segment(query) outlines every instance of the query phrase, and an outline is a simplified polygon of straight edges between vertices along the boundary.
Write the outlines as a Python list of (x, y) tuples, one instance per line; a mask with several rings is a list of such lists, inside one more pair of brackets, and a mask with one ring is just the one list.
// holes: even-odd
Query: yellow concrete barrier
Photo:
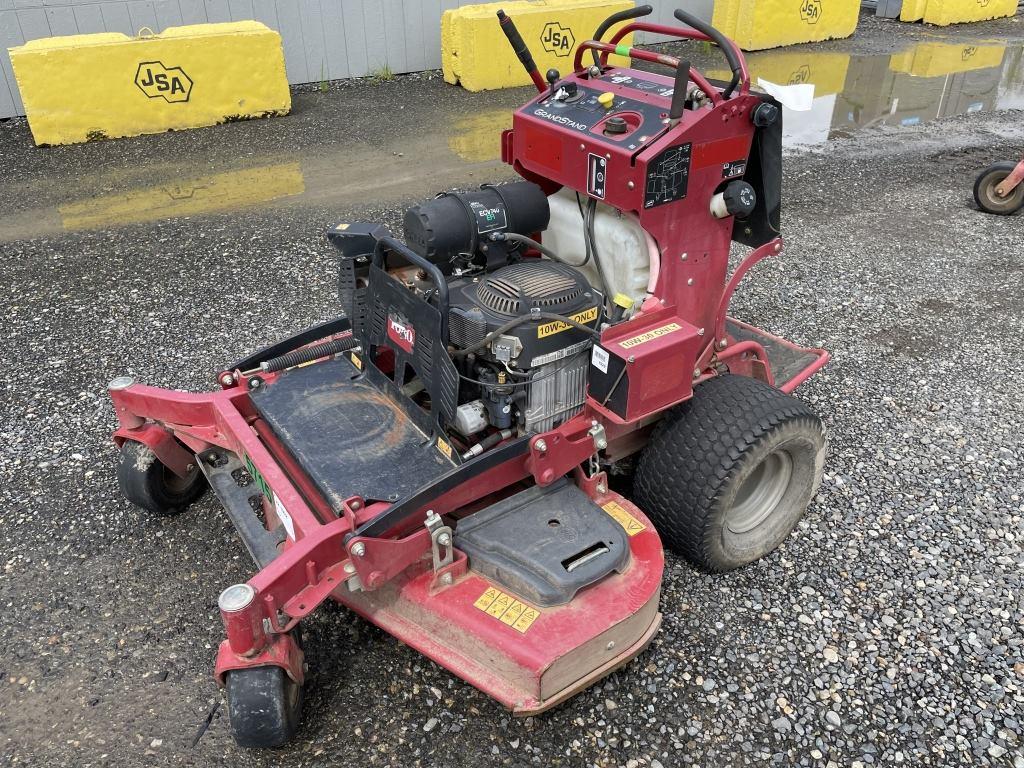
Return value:
[[(611, 14), (635, 6), (631, 0), (514, 0), (506, 2), (469, 5), (443, 12), (441, 28), (442, 66), (445, 82), (460, 84), (469, 91), (477, 91), (528, 85), (531, 81), (507, 41), (496, 17), (497, 9), (504, 9), (511, 18), (528, 46), (541, 73), (554, 67), (564, 74), (571, 70), (575, 49), (580, 42), (591, 38), (599, 24)], [(613, 65), (626, 66), (629, 60), (613, 55), (609, 60)], [(604, 36), (607, 40), (619, 26), (615, 26)], [(630, 34), (622, 42), (628, 45), (633, 41)]]
[(40, 145), (63, 144), (205, 126), (237, 120), (285, 114), (291, 109), (280, 34), (255, 21), (173, 27), (160, 34), (130, 38), (117, 32), (49, 38), (31, 41), (10, 51), (13, 68), (35, 142)]
[(1005, 50), (1004, 45), (962, 45), (943, 43), (923, 43), (890, 57), (890, 69), (916, 77), (937, 77), (962, 72), (999, 67), (1002, 63)]
[(860, 0), (715, 0), (712, 24), (745, 50), (757, 50), (851, 36), (856, 28), (860, 7)]
[(956, 23), (970, 22), (1014, 16), (1017, 8), (1017, 0), (913, 0), (909, 4), (905, 1), (901, 9), (900, 20), (905, 21), (923, 21), (930, 24), (944, 26)]

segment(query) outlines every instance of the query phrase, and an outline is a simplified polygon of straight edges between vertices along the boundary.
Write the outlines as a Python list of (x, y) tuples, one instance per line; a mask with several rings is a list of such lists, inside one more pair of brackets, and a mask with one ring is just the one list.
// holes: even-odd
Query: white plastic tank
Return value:
[[(646, 295), (650, 278), (651, 248), (657, 248), (635, 218), (600, 202), (596, 206), (594, 235), (602, 270), (607, 281), (605, 288), (610, 300), (619, 294), (629, 297), (634, 303), (633, 311), (638, 310)], [(548, 197), (550, 208), (550, 224), (542, 234), (542, 243), (572, 267), (581, 264), (586, 256), (584, 225), (581, 209), (585, 212), (589, 197), (578, 195), (571, 189), (565, 188)], [(590, 283), (598, 289), (603, 288), (592, 256), (590, 262), (578, 268), (585, 274)]]

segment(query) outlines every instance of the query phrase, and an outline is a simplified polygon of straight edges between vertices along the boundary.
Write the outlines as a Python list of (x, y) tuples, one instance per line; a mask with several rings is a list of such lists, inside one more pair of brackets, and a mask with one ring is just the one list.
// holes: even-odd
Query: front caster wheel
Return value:
[(1015, 162), (997, 162), (980, 173), (974, 184), (974, 198), (980, 209), (986, 212), (999, 215), (1010, 215), (1024, 208), (1024, 181), (1004, 197), (999, 195), (995, 188), (1016, 168)]
[(126, 441), (121, 448), (121, 455), (117, 470), (118, 482), (123, 495), (132, 503), (153, 513), (166, 516), (178, 513), (201, 496), (207, 487), (206, 479), (196, 465), (184, 478), (178, 476), (161, 462), (148, 446), (135, 441)]
[(751, 563), (781, 545), (804, 512), (820, 482), (825, 454), (824, 432), (820, 420), (804, 403), (756, 379), (735, 375), (721, 375), (697, 387), (692, 398), (667, 412), (642, 453), (636, 472), (634, 491), (637, 503), (654, 524), (667, 547), (707, 572), (723, 572)]
[(250, 748), (269, 748), (280, 747), (291, 739), (298, 727), (301, 718), (302, 696), (302, 687), (296, 683), (278, 665), (235, 670), (227, 673), (226, 680), (230, 726), (235, 740), (240, 746)]

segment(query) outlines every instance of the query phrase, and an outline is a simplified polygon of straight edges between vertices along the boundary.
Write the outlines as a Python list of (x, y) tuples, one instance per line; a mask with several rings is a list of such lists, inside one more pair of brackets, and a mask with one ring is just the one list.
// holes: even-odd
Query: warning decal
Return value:
[(620, 347), (628, 349), (637, 346), (661, 337), (675, 331), (681, 330), (681, 326), (674, 322), (653, 329), (642, 334), (617, 342)]
[(538, 610), (493, 587), (489, 587), (475, 602), (474, 606), (521, 633), (525, 633), (540, 614)]
[(628, 536), (633, 536), (645, 530), (647, 526), (632, 515), (623, 507), (615, 501), (610, 501), (601, 506), (605, 511), (622, 526)]
[[(551, 321), (537, 326), (537, 338), (543, 338), (555, 334), (573, 327), (566, 323), (561, 321)], [(571, 319), (580, 324), (586, 324), (592, 322), (598, 318), (598, 308), (595, 306), (570, 316)]]

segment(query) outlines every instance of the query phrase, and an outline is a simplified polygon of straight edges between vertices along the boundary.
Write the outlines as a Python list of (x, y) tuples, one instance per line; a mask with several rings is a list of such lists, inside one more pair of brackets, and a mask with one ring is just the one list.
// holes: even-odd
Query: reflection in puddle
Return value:
[(303, 174), (297, 161), (243, 170), (225, 172), (183, 181), (132, 190), (124, 193), (95, 197), (58, 206), (64, 228), (68, 230), (105, 228), (114, 225), (150, 221), (158, 219), (211, 213), (237, 209), (287, 196), (301, 194), (304, 189)]
[[(893, 55), (854, 55), (838, 52), (767, 51), (747, 55), (752, 77), (782, 84), (813, 83), (816, 87), (812, 109), (808, 112), (784, 111), (784, 143), (790, 147), (810, 146), (875, 125), (906, 126), (955, 115), (985, 110), (1020, 108), (1024, 103), (1024, 69), (1021, 49), (989, 44), (967, 45), (925, 41)], [(713, 72), (719, 78), (725, 72)]]

